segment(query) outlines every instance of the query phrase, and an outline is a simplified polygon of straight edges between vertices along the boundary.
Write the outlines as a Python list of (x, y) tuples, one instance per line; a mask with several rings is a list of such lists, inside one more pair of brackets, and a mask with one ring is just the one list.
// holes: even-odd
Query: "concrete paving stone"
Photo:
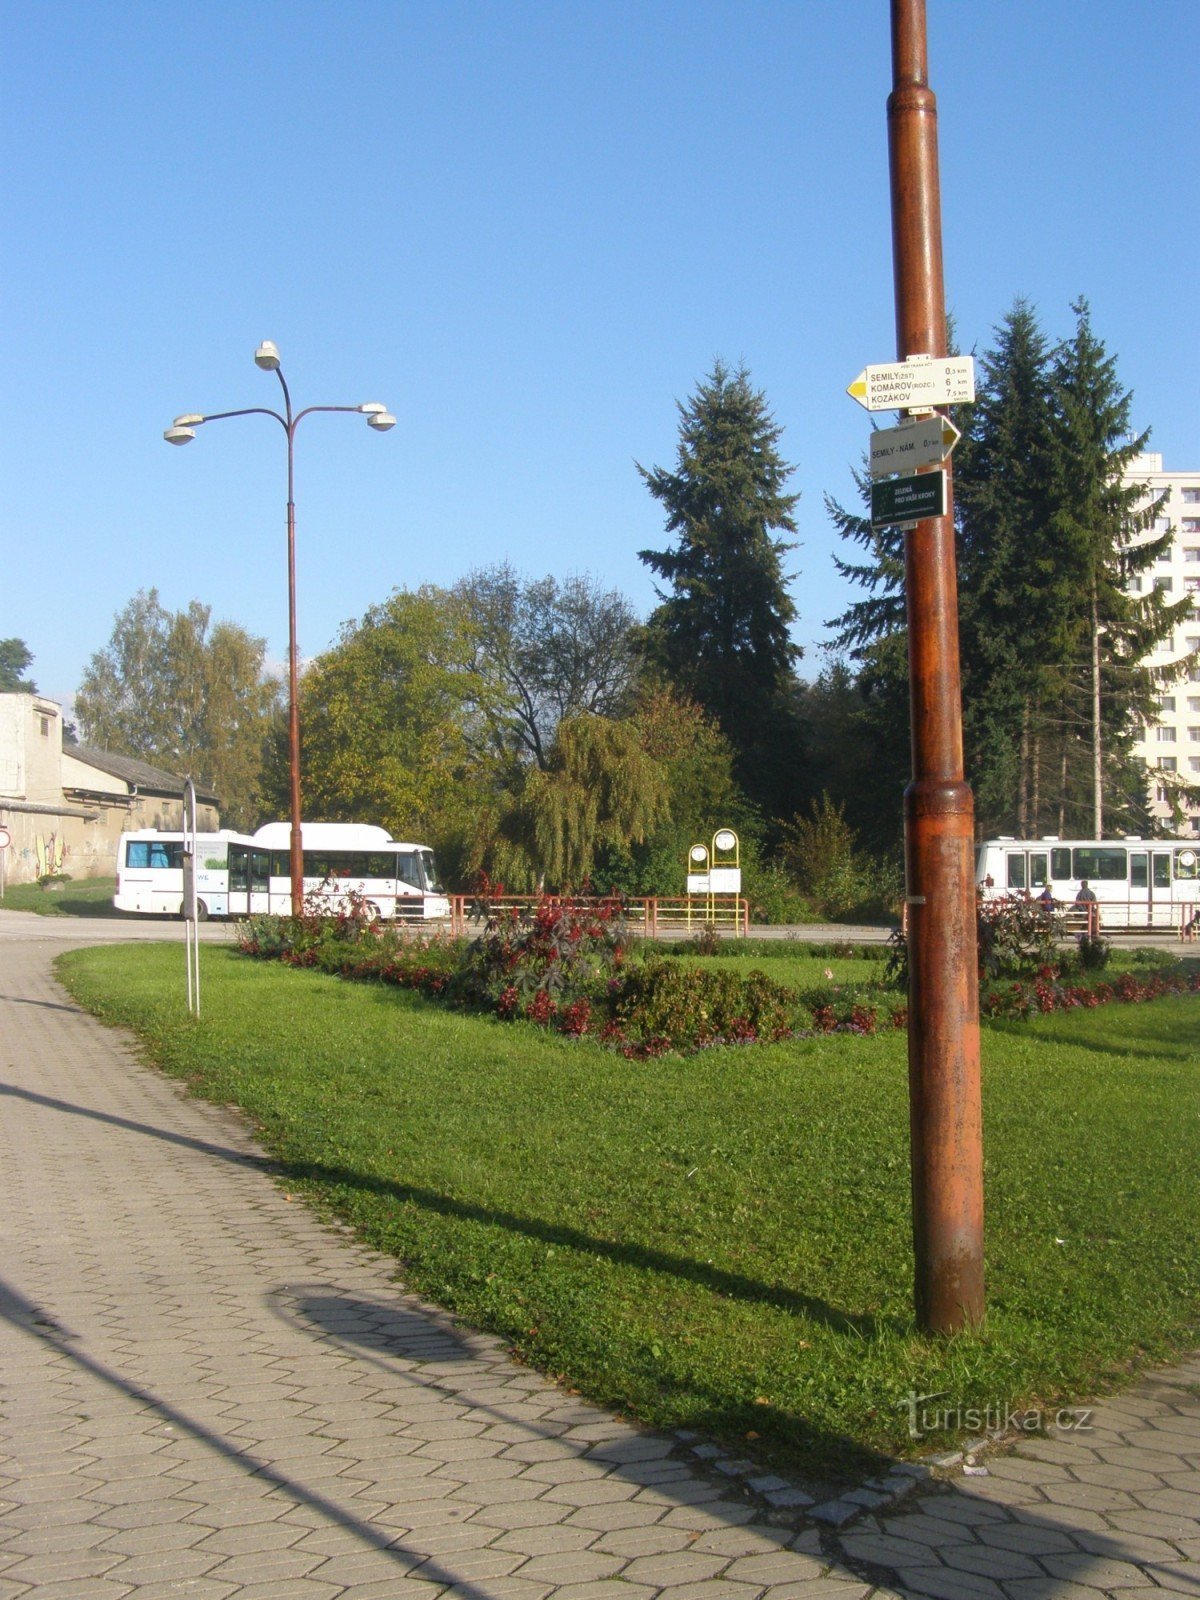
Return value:
[(577, 1447), (556, 1438), (541, 1438), (529, 1439), (527, 1434), (521, 1441), (510, 1445), (504, 1452), (505, 1457), (532, 1464), (556, 1461), (576, 1461), (583, 1467), (584, 1461), (580, 1459)]
[(625, 1528), (653, 1525), (663, 1516), (662, 1508), (631, 1500), (605, 1503), (578, 1508), (567, 1519), (570, 1524), (589, 1529), (596, 1533), (614, 1531)]
[(445, 1501), (415, 1502), (401, 1499), (384, 1508), (373, 1520), (383, 1527), (403, 1528), (410, 1531), (420, 1528), (442, 1528), (461, 1525), (469, 1520), (481, 1509), (478, 1505)]
[(705, 1580), (670, 1585), (659, 1591), (658, 1600), (753, 1600), (761, 1592), (758, 1586), (751, 1584), (741, 1584), (721, 1578), (712, 1578)]
[(939, 1553), (942, 1561), (948, 1568), (976, 1574), (1003, 1582), (1019, 1578), (1044, 1576), (1046, 1558), (1040, 1556), (1035, 1559), (1030, 1553), (1005, 1550), (975, 1542), (944, 1546)]
[(995, 1582), (985, 1577), (943, 1567), (922, 1566), (901, 1569), (899, 1575), (901, 1592), (931, 1596), (938, 1600), (1006, 1600), (1006, 1591)]
[[(89, 1523), (82, 1523), (19, 1531), (0, 1538), (0, 1550), (5, 1555), (26, 1555), (96, 1548), (108, 1548), (108, 1530)], [(2, 1515), (0, 1515), (0, 1529), (4, 1526)]]
[(312, 1576), (319, 1580), (339, 1583), (349, 1586), (380, 1582), (395, 1583), (419, 1567), (426, 1558), (399, 1548), (367, 1549), (360, 1546), (356, 1549), (340, 1552), (326, 1558), (325, 1564), (314, 1570)]
[(939, 1555), (931, 1545), (867, 1527), (856, 1527), (840, 1536), (840, 1546), (851, 1558), (894, 1569), (916, 1565), (939, 1564)]
[(1104, 1591), (1097, 1587), (1072, 1582), (1049, 1576), (1038, 1578), (1017, 1579), (1005, 1584), (1005, 1589), (1012, 1600), (1104, 1600)]
[(1028, 1509), (1026, 1495), (1031, 1493), (1030, 1486), (1018, 1483), (994, 1484), (986, 1479), (971, 1479), (960, 1485), (956, 1485), (951, 1492), (930, 1496), (927, 1504), (932, 1514), (941, 1519), (969, 1524), (1006, 1520), (1009, 1507), (1023, 1504)]
[(487, 1548), (496, 1535), (495, 1528), (475, 1523), (460, 1526), (411, 1530), (405, 1541), (406, 1548), (413, 1552), (427, 1556), (444, 1556), (448, 1558), (459, 1552)]
[(516, 1503), (537, 1500), (545, 1493), (546, 1484), (522, 1476), (488, 1480), (483, 1489), (477, 1482), (452, 1487), (449, 1498), (457, 1499), (486, 1497), (490, 1504)]
[(512, 1551), (526, 1557), (587, 1548), (596, 1542), (597, 1536), (594, 1530), (565, 1524), (546, 1524), (538, 1526), (511, 1529), (503, 1533), (495, 1540), (494, 1548)]
[(662, 1521), (672, 1526), (682, 1527), (701, 1533), (722, 1527), (737, 1526), (754, 1520), (756, 1513), (755, 1508), (749, 1504), (718, 1500), (702, 1505), (683, 1505), (667, 1512)]
[(1008, 1522), (983, 1524), (973, 1531), (980, 1542), (989, 1547), (1037, 1556), (1044, 1554), (1071, 1551), (1079, 1548), (1076, 1540), (1063, 1529), (1049, 1527), (1033, 1520), (1026, 1522)]
[(104, 1486), (102, 1477), (79, 1473), (56, 1474), (45, 1477), (30, 1477), (22, 1480), (20, 1490), (21, 1503), (28, 1505), (56, 1504), (79, 1501)]
[(630, 1501), (635, 1497), (635, 1487), (621, 1481), (618, 1477), (607, 1476), (576, 1481), (549, 1483), (545, 1489), (542, 1497), (549, 1501), (576, 1507), (591, 1506), (605, 1503)]
[[(848, 1574), (840, 1578), (829, 1576), (800, 1582), (772, 1586), (763, 1592), (762, 1600), (866, 1600), (869, 1595), (878, 1600), (886, 1600), (885, 1592), (854, 1578)], [(897, 1595), (894, 1600), (905, 1600)]]
[(186, 1489), (190, 1486), (172, 1481), (168, 1476), (117, 1481), (100, 1485), (87, 1497), (99, 1507), (174, 1499), (187, 1499)]
[(99, 1509), (91, 1518), (92, 1523), (116, 1530), (131, 1529), (187, 1520), (192, 1526), (212, 1528), (213, 1523), (199, 1517), (197, 1506), (175, 1498), (113, 1505)]
[[(1115, 1554), (1105, 1555), (1092, 1552), (1075, 1552), (1043, 1556), (1041, 1564), (1051, 1577), (1101, 1589), (1105, 1592), (1144, 1586), (1148, 1574), (1143, 1566), (1135, 1561), (1121, 1559)], [(1153, 1572), (1158, 1577), (1157, 1565)]]
[(521, 1474), (523, 1464), (508, 1461), (499, 1457), (470, 1460), (456, 1460), (436, 1467), (433, 1475), (455, 1479), (460, 1484), (480, 1484), (493, 1482), (501, 1479), (516, 1478)]
[(177, 1582), (182, 1579), (206, 1576), (218, 1566), (221, 1557), (215, 1553), (205, 1553), (195, 1550), (173, 1550), (143, 1553), (125, 1558), (120, 1566), (112, 1568), (109, 1576), (129, 1583), (135, 1587), (150, 1582), (164, 1583)]
[(1074, 1467), (1073, 1463), (1070, 1471), (1065, 1463), (1026, 1458), (1022, 1455), (994, 1455), (988, 1457), (987, 1464), (989, 1474), (996, 1478), (1038, 1484), (1056, 1481), (1069, 1481)]
[[(1164, 1487), (1149, 1491), (1139, 1490), (1130, 1494), (1129, 1499), (1135, 1501), (1148, 1510), (1179, 1514), (1184, 1517), (1189, 1517), (1200, 1527), (1200, 1493), (1186, 1493), (1179, 1489)], [(1200, 1479), (1195, 1479), (1196, 1487), (1200, 1491)]]
[[(681, 1551), (639, 1556), (630, 1561), (621, 1574), (626, 1581), (641, 1582), (663, 1587), (704, 1582), (716, 1577), (728, 1563), (728, 1558), (716, 1554), (699, 1552), (693, 1549), (686, 1549)], [(751, 1578), (745, 1581), (752, 1583), (760, 1580)]]
[[(23, 1592), (34, 1600), (122, 1600), (134, 1591), (130, 1585), (106, 1578), (77, 1577), (68, 1579), (37, 1584), (33, 1590), (26, 1588)], [(23, 1591), (15, 1590), (19, 1595)]]
[(580, 1584), (612, 1577), (626, 1567), (624, 1559), (614, 1554), (596, 1550), (549, 1553), (529, 1558), (519, 1569), (519, 1576), (562, 1584)]
[(209, 1571), (213, 1577), (241, 1584), (305, 1578), (330, 1559), (318, 1553), (293, 1547), (289, 1549), (253, 1549), (219, 1558)]
[(127, 1559), (113, 1552), (91, 1549), (71, 1551), (45, 1552), (21, 1557), (5, 1567), (4, 1574), (9, 1581), (26, 1583), (33, 1586), (104, 1577), (115, 1567), (120, 1566)]
[(623, 1481), (641, 1486), (667, 1485), (680, 1484), (694, 1480), (695, 1476), (694, 1468), (684, 1461), (677, 1458), (668, 1457), (661, 1460), (624, 1464), (619, 1469), (619, 1475)]
[(201, 1535), (194, 1545), (196, 1549), (213, 1552), (217, 1557), (230, 1556), (256, 1550), (275, 1550), (303, 1546), (305, 1539), (305, 1531), (283, 1521), (276, 1521), (271, 1523), (256, 1523), (222, 1527), (210, 1532), (198, 1531)]
[(739, 1527), (717, 1529), (695, 1536), (690, 1547), (704, 1553), (722, 1554), (730, 1558), (772, 1553), (794, 1545), (795, 1533), (793, 1528), (748, 1525)]
[[(547, 1484), (585, 1481), (590, 1482), (600, 1481), (609, 1477), (625, 1478), (625, 1474), (616, 1474), (611, 1467), (592, 1462), (576, 1453), (571, 1453), (560, 1457), (535, 1460), (524, 1465), (521, 1477)], [(517, 1459), (507, 1452), (503, 1459)]]
[(342, 1585), (310, 1577), (267, 1581), (248, 1584), (234, 1590), (237, 1600), (339, 1600)]
[(1176, 1562), (1157, 1564), (1151, 1569), (1152, 1576), (1164, 1590), (1193, 1595), (1200, 1593), (1200, 1562)]
[(588, 1451), (588, 1459), (623, 1464), (662, 1460), (672, 1455), (677, 1448), (677, 1443), (673, 1438), (648, 1434), (638, 1434), (631, 1438), (606, 1440), (595, 1445)]
[[(1093, 1460), (1072, 1469), (1074, 1477), (1081, 1482), (1099, 1485), (1132, 1493), (1160, 1486), (1162, 1479), (1151, 1469), (1135, 1466), (1123, 1460), (1116, 1462)], [(1169, 1462), (1178, 1465), (1178, 1458), (1167, 1458)], [(1190, 1481), (1195, 1481), (1195, 1477), (1190, 1475)]]
[(682, 1506), (708, 1504), (728, 1494), (730, 1486), (726, 1483), (718, 1484), (693, 1474), (690, 1479), (663, 1486), (638, 1487), (635, 1497), (640, 1503), (655, 1504), (667, 1509), (674, 1509)]
[(1102, 1512), (1112, 1512), (1132, 1508), (1136, 1503), (1130, 1495), (1118, 1489), (1099, 1484), (1078, 1482), (1048, 1484), (1044, 1490), (1046, 1500), (1059, 1507), (1077, 1508)]
[(452, 1575), (455, 1585), (466, 1584), (473, 1585), (483, 1579), (498, 1579), (510, 1576), (525, 1563), (526, 1557), (492, 1547), (473, 1551), (456, 1551), (451, 1556), (433, 1558), (414, 1570), (414, 1577), (419, 1578), (435, 1569)]
[(628, 1584), (618, 1579), (564, 1583), (554, 1592), (554, 1600), (650, 1600), (656, 1591), (647, 1586)]
[(696, 1547), (696, 1535), (684, 1529), (666, 1527), (660, 1523), (638, 1528), (616, 1530), (593, 1537), (592, 1548), (622, 1556), (628, 1559), (641, 1555), (658, 1554)]
[(487, 1505), (477, 1512), (475, 1520), (490, 1526), (506, 1529), (554, 1525), (565, 1521), (570, 1509), (566, 1506), (538, 1499), (530, 1501)]
[(828, 1564), (828, 1559), (793, 1550), (781, 1550), (776, 1552), (756, 1554), (737, 1558), (730, 1563), (724, 1575), (731, 1580), (766, 1585), (803, 1581), (819, 1576)]
[[(1140, 1429), (1129, 1433), (1122, 1438), (1112, 1441), (1111, 1447), (1119, 1452), (1123, 1446), (1184, 1460), (1200, 1448), (1196, 1440), (1162, 1430)], [(1102, 1452), (1111, 1446), (1096, 1447)]]

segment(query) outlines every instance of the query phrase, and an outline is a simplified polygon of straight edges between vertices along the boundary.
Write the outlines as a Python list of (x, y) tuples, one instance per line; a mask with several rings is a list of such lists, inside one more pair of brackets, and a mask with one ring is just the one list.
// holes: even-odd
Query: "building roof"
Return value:
[[(185, 778), (153, 766), (139, 759), (109, 752), (82, 745), (64, 745), (64, 753), (85, 764), (128, 783), (131, 788), (174, 796), (182, 795)], [(216, 803), (217, 794), (201, 780), (196, 780), (196, 799)]]

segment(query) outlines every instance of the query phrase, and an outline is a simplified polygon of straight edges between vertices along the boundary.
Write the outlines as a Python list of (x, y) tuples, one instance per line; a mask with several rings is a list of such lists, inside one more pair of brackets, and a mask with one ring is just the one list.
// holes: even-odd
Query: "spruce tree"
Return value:
[(794, 510), (799, 497), (785, 491), (792, 468), (778, 451), (782, 431), (743, 367), (732, 373), (719, 361), (686, 404), (680, 404), (679, 446), (675, 470), (638, 468), (650, 492), (666, 509), (666, 529), (678, 542), (666, 551), (641, 550), (639, 557), (665, 583), (646, 629), (647, 657), (676, 687), (712, 714), (736, 751), (738, 775), (748, 794), (771, 816), (793, 811), (799, 754), (794, 665), (802, 653), (789, 636), (796, 613), (782, 559), (793, 546), (775, 535), (795, 532)]
[(1062, 828), (1096, 832), (1147, 824), (1146, 774), (1138, 769), (1130, 751), (1137, 726), (1154, 715), (1155, 693), (1165, 678), (1144, 659), (1191, 610), (1188, 597), (1172, 604), (1153, 583), (1144, 593), (1130, 593), (1130, 579), (1145, 573), (1170, 546), (1171, 532), (1148, 537), (1163, 500), (1146, 500), (1144, 487), (1128, 479), (1132, 462), (1146, 451), (1149, 430), (1136, 437), (1130, 432), (1132, 395), (1118, 384), (1116, 360), (1093, 333), (1087, 300), (1080, 299), (1071, 306), (1077, 320), (1073, 335), (1057, 346), (1050, 375), (1055, 462), (1054, 502), (1047, 532), (1068, 559), (1073, 579), (1069, 648), (1065, 665), (1058, 808)]

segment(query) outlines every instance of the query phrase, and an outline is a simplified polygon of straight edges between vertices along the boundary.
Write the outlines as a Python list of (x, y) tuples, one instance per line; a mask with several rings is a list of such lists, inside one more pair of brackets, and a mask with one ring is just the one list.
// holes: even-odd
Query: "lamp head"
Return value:
[(384, 432), (389, 430), (396, 425), (396, 417), (381, 408), (378, 412), (372, 411), (367, 417), (368, 425), (377, 431)]
[(255, 362), (262, 370), (271, 371), (278, 370), (280, 366), (280, 359), (277, 347), (273, 341), (264, 340), (256, 350), (254, 357)]
[(169, 443), (179, 446), (186, 444), (195, 438), (195, 432), (193, 428), (185, 426), (180, 426), (178, 423), (164, 431), (163, 438)]

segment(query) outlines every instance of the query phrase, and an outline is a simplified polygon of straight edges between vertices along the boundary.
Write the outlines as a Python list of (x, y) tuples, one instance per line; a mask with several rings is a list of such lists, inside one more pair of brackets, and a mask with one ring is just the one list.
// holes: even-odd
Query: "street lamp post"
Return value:
[(397, 421), (380, 402), (368, 402), (353, 406), (310, 406), (294, 414), (289, 390), (281, 368), (278, 349), (272, 341), (264, 341), (255, 352), (254, 361), (264, 371), (274, 371), (281, 385), (284, 402), (283, 413), (262, 406), (217, 413), (180, 415), (162, 436), (169, 443), (182, 446), (195, 438), (195, 428), (212, 421), (257, 414), (273, 417), (283, 428), (287, 443), (287, 539), (289, 630), (289, 768), (290, 790), (290, 870), (292, 915), (299, 916), (303, 909), (303, 860), (301, 822), (300, 754), (295, 556), (294, 444), (296, 429), (303, 418), (315, 412), (338, 412), (363, 414), (371, 428), (386, 433)]

